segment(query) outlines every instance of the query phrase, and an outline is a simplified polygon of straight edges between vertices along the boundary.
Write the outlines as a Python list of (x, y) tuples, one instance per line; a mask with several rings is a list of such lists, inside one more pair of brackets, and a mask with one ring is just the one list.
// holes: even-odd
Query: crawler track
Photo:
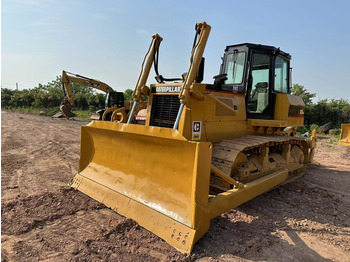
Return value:
[[(282, 169), (288, 169), (289, 173), (289, 181), (302, 176), (305, 172), (309, 157), (308, 147), (307, 143), (304, 139), (288, 136), (245, 136), (245, 137), (229, 140), (225, 140), (216, 144), (213, 149), (212, 165), (227, 175), (242, 183), (249, 182)], [(216, 193), (228, 190), (233, 186), (214, 175), (211, 176), (211, 192)]]

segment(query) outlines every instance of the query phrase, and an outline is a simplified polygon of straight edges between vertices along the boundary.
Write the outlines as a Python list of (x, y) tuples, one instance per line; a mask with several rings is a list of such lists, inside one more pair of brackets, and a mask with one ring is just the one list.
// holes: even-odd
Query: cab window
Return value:
[(284, 93), (288, 93), (288, 63), (286, 60), (279, 56), (277, 56), (275, 60), (275, 79), (274, 90), (278, 92)]
[(226, 60), (225, 69), (224, 73), (228, 74), (227, 75), (227, 79), (225, 82), (226, 85), (239, 84), (242, 82), (243, 78), (245, 61), (246, 57), (246, 53), (244, 52), (235, 52), (227, 55)]

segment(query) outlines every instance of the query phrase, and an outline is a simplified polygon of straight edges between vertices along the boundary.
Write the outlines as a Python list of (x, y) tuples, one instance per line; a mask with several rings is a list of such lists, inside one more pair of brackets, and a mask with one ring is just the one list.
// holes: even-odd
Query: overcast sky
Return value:
[[(14, 88), (17, 82), (20, 88), (31, 88), (40, 83), (46, 84), (60, 75), (63, 69), (103, 81), (120, 91), (130, 88), (134, 89), (140, 71), (141, 63), (150, 43), (152, 34), (157, 33), (163, 37), (160, 53), (159, 72), (166, 77), (177, 77), (188, 70), (190, 53), (193, 41), (195, 22), (206, 21), (212, 28), (205, 53), (206, 61), (204, 82), (213, 83), (212, 77), (218, 74), (223, 52), (227, 45), (249, 42), (276, 46), (292, 55), (293, 83), (304, 85), (310, 92), (317, 93), (317, 100), (323, 98), (350, 99), (349, 85), (350, 65), (350, 1), (267, 1), (172, 1), (168, 0), (150, 1), (129, 1), (45, 0), (2, 0), (1, 14), (1, 87)], [(155, 83), (153, 70), (148, 83)]]

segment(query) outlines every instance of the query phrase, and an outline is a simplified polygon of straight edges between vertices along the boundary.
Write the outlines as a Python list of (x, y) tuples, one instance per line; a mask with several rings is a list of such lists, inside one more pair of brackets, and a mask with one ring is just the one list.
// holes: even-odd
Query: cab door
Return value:
[(264, 52), (254, 51), (253, 49), (251, 57), (249, 81), (246, 99), (247, 97), (247, 118), (268, 119), (273, 119), (273, 110), (272, 89), (273, 81), (271, 76), (272, 68), (271, 54)]

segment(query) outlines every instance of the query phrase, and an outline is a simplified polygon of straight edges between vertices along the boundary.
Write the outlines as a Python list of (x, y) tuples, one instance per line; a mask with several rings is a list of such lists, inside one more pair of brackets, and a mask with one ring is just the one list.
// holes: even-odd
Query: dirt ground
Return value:
[(7, 111), (1, 111), (1, 118), (1, 257), (1, 261), (194, 261), (350, 261), (350, 147), (339, 147), (328, 137), (320, 137), (314, 163), (308, 169), (304, 177), (262, 195), (212, 220), (210, 230), (197, 242), (191, 255), (182, 254), (158, 237), (138, 225), (133, 221), (114, 212), (76, 190), (71, 189), (66, 185), (76, 170), (79, 158), (80, 128), (86, 122), (70, 121)]

